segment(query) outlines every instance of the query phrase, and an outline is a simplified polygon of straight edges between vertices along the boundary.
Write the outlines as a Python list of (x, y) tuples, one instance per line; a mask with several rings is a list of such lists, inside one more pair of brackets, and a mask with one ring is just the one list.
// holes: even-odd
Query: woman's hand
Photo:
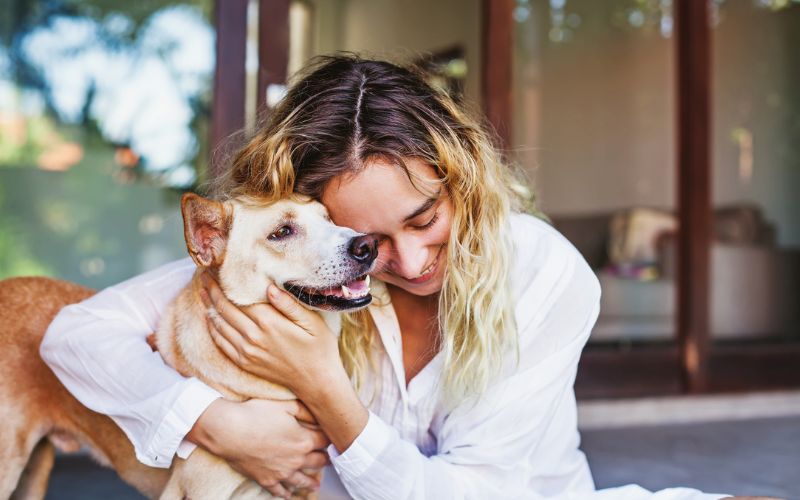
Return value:
[(205, 291), (200, 293), (207, 308), (212, 306), (216, 312), (209, 317), (209, 330), (217, 346), (235, 363), (243, 369), (257, 376), (289, 388), (305, 403), (337, 450), (344, 452), (365, 427), (370, 414), (360, 401), (340, 361), (337, 340), (319, 315), (303, 307), (289, 294), (271, 285), (267, 292), (271, 304), (258, 304), (240, 309), (226, 298), (214, 279), (204, 273), (203, 280)]
[(291, 295), (272, 285), (267, 289), (270, 304), (260, 304), (239, 308), (227, 299), (214, 279), (204, 272), (203, 278), (206, 294), (200, 293), (206, 307), (212, 306), (216, 313), (209, 315), (209, 329), (216, 344), (239, 367), (259, 377), (289, 388), (302, 400), (309, 389), (323, 385), (334, 376), (342, 376), (344, 372), (339, 356), (336, 338), (318, 314), (302, 307)]
[(234, 469), (257, 482), (275, 496), (289, 498), (295, 488), (319, 488), (318, 481), (306, 474), (323, 467), (330, 461), (324, 450), (329, 442), (322, 432), (312, 427), (316, 423), (306, 407), (298, 401), (281, 401), (251, 400), (241, 403), (218, 399), (204, 412), (187, 435), (188, 439), (227, 461)]

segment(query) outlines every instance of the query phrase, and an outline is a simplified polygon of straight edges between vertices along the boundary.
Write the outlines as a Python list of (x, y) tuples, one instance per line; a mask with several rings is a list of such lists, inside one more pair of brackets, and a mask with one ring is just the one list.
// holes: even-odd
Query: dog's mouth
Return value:
[(370, 293), (370, 279), (368, 275), (362, 275), (354, 280), (337, 286), (325, 288), (315, 288), (286, 282), (284, 286), (285, 290), (292, 294), (303, 303), (314, 308), (329, 311), (348, 311), (363, 308), (370, 304), (372, 300)]

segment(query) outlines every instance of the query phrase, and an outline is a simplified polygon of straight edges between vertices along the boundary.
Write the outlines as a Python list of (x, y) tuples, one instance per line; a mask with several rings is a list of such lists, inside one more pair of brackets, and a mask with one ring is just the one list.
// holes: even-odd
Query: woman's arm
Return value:
[(298, 422), (313, 420), (298, 402), (252, 401), (238, 404), (221, 399), (220, 394), (195, 378), (186, 379), (164, 363), (146, 342), (147, 335), (156, 330), (159, 320), (168, 304), (191, 279), (197, 267), (189, 258), (167, 265), (102, 291), (83, 302), (66, 307), (58, 314), (48, 329), (40, 349), (42, 357), (69, 391), (83, 404), (93, 410), (110, 416), (130, 439), (141, 462), (154, 467), (169, 467), (175, 454), (185, 458), (192, 452), (195, 443), (228, 460), (240, 471), (253, 478), (280, 497), (288, 494), (279, 481), (295, 486), (312, 486), (315, 482), (297, 470), (301, 468), (320, 468), (327, 463), (326, 455), (316, 450), (326, 447), (329, 441), (319, 432), (303, 426)]
[(83, 404), (93, 410), (110, 416), (130, 439), (141, 462), (154, 467), (168, 467), (184, 436), (211, 402), (220, 397), (219, 393), (194, 378), (186, 379), (164, 363), (160, 356), (147, 345), (146, 336), (156, 330), (158, 321), (167, 305), (190, 280), (196, 268), (191, 259), (182, 259), (104, 290), (83, 302), (68, 306), (59, 313), (49, 327), (40, 348), (41, 356), (68, 390)]

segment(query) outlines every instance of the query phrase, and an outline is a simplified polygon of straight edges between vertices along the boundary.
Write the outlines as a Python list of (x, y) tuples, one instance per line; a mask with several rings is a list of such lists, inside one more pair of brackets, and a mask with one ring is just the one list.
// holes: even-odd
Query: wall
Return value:
[(438, 0), (434, 2), (422, 0), (314, 0), (316, 27), (315, 45), (317, 55), (340, 50), (362, 52), (376, 56), (414, 60), (419, 54), (440, 51), (460, 44), (464, 47), (468, 68), (468, 73), (465, 91), (468, 99), (476, 104), (479, 100), (480, 82), (480, 0)]

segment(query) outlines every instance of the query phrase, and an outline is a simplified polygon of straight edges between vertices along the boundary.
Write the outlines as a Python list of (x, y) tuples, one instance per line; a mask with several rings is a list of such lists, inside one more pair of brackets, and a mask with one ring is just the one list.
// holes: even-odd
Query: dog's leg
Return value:
[(159, 500), (183, 500), (185, 497), (180, 484), (180, 480), (175, 472), (176, 468), (173, 466), (173, 473), (171, 476), (159, 498)]
[(0, 499), (8, 499), (16, 489), (31, 455), (33, 449), (39, 439), (29, 429), (25, 422), (26, 415), (14, 407), (6, 409), (3, 413), (10, 416), (0, 427), (0, 464), (2, 464), (2, 471), (0, 471)]
[(194, 500), (220, 500), (224, 499), (247, 500), (269, 500), (274, 498), (269, 492), (260, 487), (257, 483), (243, 476), (234, 470), (223, 460), (209, 453), (202, 449), (198, 448), (185, 460), (176, 458), (172, 468), (172, 474), (160, 500), (180, 500), (187, 498)]
[(35, 447), (22, 474), (16, 489), (9, 500), (40, 500), (44, 498), (47, 490), (48, 481), (54, 464), (55, 456), (55, 451), (54, 446), (46, 439), (42, 439)]
[(150, 467), (143, 464), (136, 459), (133, 446), (118, 426), (108, 417), (92, 412), (74, 401), (75, 407), (71, 409), (70, 415), (72, 418), (70, 422), (62, 422), (67, 429), (75, 436), (82, 445), (89, 449), (95, 459), (103, 466), (109, 466), (116, 470), (121, 478), (148, 498), (153, 499), (158, 498), (167, 484), (170, 472), (168, 469)]

